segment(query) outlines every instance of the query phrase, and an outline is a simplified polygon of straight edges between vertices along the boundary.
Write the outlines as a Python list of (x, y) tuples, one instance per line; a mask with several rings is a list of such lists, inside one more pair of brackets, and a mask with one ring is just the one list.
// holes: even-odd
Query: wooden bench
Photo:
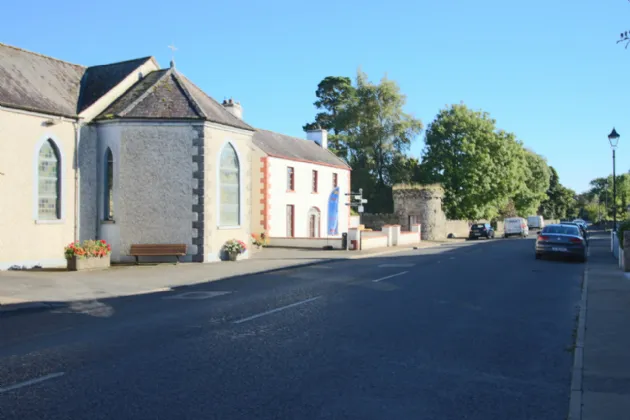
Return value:
[(181, 256), (185, 256), (187, 252), (187, 244), (131, 244), (129, 255), (136, 257), (136, 264), (139, 264), (139, 256), (177, 256), (177, 262), (179, 262)]

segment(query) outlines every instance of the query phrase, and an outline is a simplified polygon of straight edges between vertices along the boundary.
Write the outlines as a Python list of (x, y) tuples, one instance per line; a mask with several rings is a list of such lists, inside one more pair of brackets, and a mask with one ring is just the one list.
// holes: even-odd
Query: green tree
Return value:
[[(591, 200), (597, 199), (600, 204), (607, 219), (613, 219), (613, 193), (614, 191), (612, 174), (607, 177), (594, 178), (590, 183), (591, 187), (587, 194)], [(616, 186), (617, 192), (616, 196), (617, 214), (618, 218), (625, 214), (628, 204), (630, 204), (630, 174), (624, 173), (616, 176)]]
[(540, 204), (539, 212), (545, 219), (571, 219), (577, 217), (579, 209), (576, 202), (576, 195), (574, 191), (561, 185), (556, 169), (550, 166), (550, 185), (547, 194), (547, 198)]
[(508, 199), (507, 203), (499, 209), (498, 213), (498, 217), (501, 219), (519, 216), (515, 205), (513, 200), (512, 199)]
[[(369, 81), (367, 75), (359, 70), (357, 73), (355, 86), (351, 86), (350, 79), (342, 77), (327, 77), (318, 85), (316, 107), (324, 110), (316, 115), (315, 124), (332, 131), (333, 140), (331, 150), (348, 161), (353, 170), (352, 179), (352, 189), (364, 188), (364, 197), (368, 198), (368, 207), (371, 212), (384, 212), (392, 210), (391, 187), (393, 183), (411, 181), (420, 164), (406, 156), (412, 143), (423, 129), (422, 121), (403, 111), (406, 100), (397, 83), (384, 77), (377, 85)], [(314, 125), (306, 124), (304, 130), (310, 129)]]
[(500, 208), (506, 207), (514, 193), (522, 188), (525, 180), (523, 149), (513, 134), (502, 131), (496, 132), (495, 121), (485, 112), (471, 110), (462, 104), (452, 106), (440, 111), (436, 118), (429, 126), (426, 133), (423, 161), (430, 182), (440, 182), (445, 189), (444, 207), (448, 218), (474, 220), (485, 218), (491, 219), (497, 215)]
[(550, 185), (550, 171), (545, 159), (541, 156), (529, 150), (524, 150), (524, 164), (525, 182), (523, 187), (515, 195), (514, 199), (517, 210), (522, 216), (535, 215), (542, 201), (546, 199), (548, 190)]
[(333, 76), (327, 76), (318, 85), (316, 92), (315, 92), (317, 99), (314, 103), (315, 107), (321, 111), (316, 114), (314, 122), (308, 123), (303, 126), (304, 131), (319, 128), (327, 129), (330, 133), (329, 138), (329, 149), (341, 157), (346, 158), (348, 150), (347, 145), (347, 137), (345, 134), (348, 128), (345, 117), (349, 114), (345, 110), (355, 102), (355, 90), (349, 77)]
[(549, 187), (546, 194), (547, 198), (540, 203), (539, 212), (546, 219), (553, 219), (560, 218), (558, 201), (560, 196), (559, 189), (561, 186), (559, 180), (559, 176), (556, 170), (551, 166), (549, 167), (550, 175)]

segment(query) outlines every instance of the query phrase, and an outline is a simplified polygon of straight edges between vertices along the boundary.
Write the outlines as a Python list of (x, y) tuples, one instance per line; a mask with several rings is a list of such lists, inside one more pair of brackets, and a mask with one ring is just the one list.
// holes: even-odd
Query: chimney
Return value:
[(327, 130), (319, 128), (314, 129), (306, 131), (307, 140), (313, 141), (317, 144), (324, 149), (327, 149), (328, 144), (327, 143)]
[(232, 114), (234, 116), (242, 120), (243, 118), (243, 113), (242, 108), (239, 102), (235, 101), (231, 98), (228, 100), (224, 100), (222, 104), (226, 110)]

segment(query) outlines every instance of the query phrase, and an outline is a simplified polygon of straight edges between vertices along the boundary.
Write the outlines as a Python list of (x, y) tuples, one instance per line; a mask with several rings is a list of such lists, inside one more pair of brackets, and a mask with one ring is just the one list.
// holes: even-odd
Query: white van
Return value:
[(529, 230), (528, 225), (524, 218), (516, 217), (504, 219), (504, 237), (507, 238), (510, 236), (520, 236), (524, 238), (529, 235)]
[(529, 229), (535, 229), (540, 230), (544, 228), (545, 226), (543, 216), (539, 215), (533, 215), (535, 216), (530, 216), (527, 218), (527, 222)]

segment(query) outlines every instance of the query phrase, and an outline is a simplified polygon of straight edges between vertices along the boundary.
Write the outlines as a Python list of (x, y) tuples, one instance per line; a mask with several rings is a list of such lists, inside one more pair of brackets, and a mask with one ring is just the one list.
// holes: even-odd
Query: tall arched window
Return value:
[(61, 161), (59, 151), (53, 141), (49, 139), (41, 147), (38, 154), (38, 219), (43, 220), (55, 220), (61, 218), (61, 202), (60, 198), (61, 184), (61, 178), (60, 173)]
[(220, 196), (219, 225), (225, 227), (236, 226), (240, 226), (240, 167), (238, 157), (233, 146), (229, 143), (225, 145), (220, 156), (219, 174)]
[(110, 148), (108, 147), (105, 155), (104, 166), (105, 170), (104, 179), (104, 212), (103, 212), (105, 220), (114, 220), (114, 202), (113, 189), (114, 185), (113, 180), (113, 156)]

